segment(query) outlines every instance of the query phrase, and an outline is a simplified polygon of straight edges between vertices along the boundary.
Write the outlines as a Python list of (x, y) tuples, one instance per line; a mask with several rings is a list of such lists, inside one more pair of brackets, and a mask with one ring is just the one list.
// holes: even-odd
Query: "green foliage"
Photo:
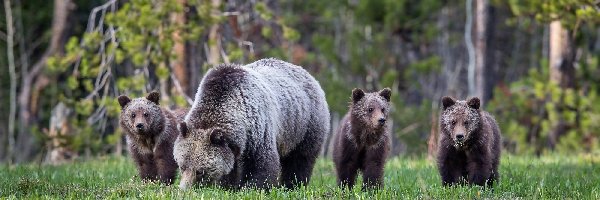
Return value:
[[(229, 22), (221, 12), (224, 8), (224, 3), (215, 5), (210, 1), (188, 1), (185, 6), (174, 0), (155, 1), (145, 0), (135, 0), (122, 3), (115, 12), (107, 10), (104, 18), (89, 25), (92, 29), (78, 37), (72, 37), (65, 46), (65, 53), (48, 58), (46, 73), (56, 79), (65, 78), (66, 80), (53, 87), (65, 90), (60, 95), (60, 100), (75, 111), (70, 118), (73, 131), (67, 138), (69, 147), (75, 151), (95, 154), (108, 148), (97, 148), (103, 145), (114, 146), (122, 135), (118, 129), (114, 135), (110, 126), (118, 126), (117, 120), (120, 109), (115, 97), (120, 94), (126, 94), (133, 98), (143, 96), (147, 92), (161, 88), (170, 88), (163, 96), (161, 104), (165, 106), (176, 105), (189, 105), (182, 95), (169, 95), (175, 86), (171, 82), (172, 66), (179, 55), (175, 54), (174, 47), (176, 43), (202, 43), (209, 45), (221, 44), (231, 62), (239, 63), (248, 59), (254, 60), (255, 56), (240, 48), (240, 41), (226, 38), (224, 31), (219, 28), (221, 35), (217, 41), (208, 37), (208, 31), (214, 26), (222, 27)], [(285, 24), (285, 19), (274, 15), (265, 2), (259, 2), (253, 7), (263, 20), (273, 22), (273, 26), (266, 26), (262, 31), (264, 37), (270, 37), (276, 29), (282, 40), (291, 43), (299, 42), (301, 35), (297, 30)], [(288, 60), (289, 54), (281, 48), (274, 48), (268, 45), (256, 45), (265, 55)], [(182, 24), (172, 19), (175, 14), (186, 15), (186, 22)], [(212, 66), (201, 62), (203, 73)], [(183, 10), (194, 10), (193, 15)], [(94, 17), (103, 17), (96, 13)]]
[[(94, 155), (118, 142), (122, 134), (117, 127), (120, 108), (114, 97), (120, 94), (127, 94), (133, 97), (143, 96), (145, 92), (162, 88), (174, 90), (170, 80), (173, 61), (179, 57), (174, 52), (174, 45), (179, 42), (173, 33), (179, 33), (182, 41), (198, 46), (194, 51), (200, 63), (195, 62), (200, 75), (212, 66), (205, 61), (205, 46), (221, 43), (227, 59), (233, 63), (248, 63), (259, 58), (276, 57), (304, 67), (319, 80), (324, 90), (331, 111), (340, 115), (346, 113), (351, 89), (357, 87), (372, 91), (387, 87), (392, 87), (394, 135), (400, 140), (402, 151), (411, 154), (423, 153), (433, 118), (431, 112), (437, 111), (435, 98), (443, 87), (446, 69), (452, 59), (457, 66), (465, 58), (447, 59), (447, 55), (440, 54), (439, 40), (443, 30), (452, 51), (462, 48), (463, 38), (464, 2), (427, 0), (418, 1), (398, 0), (350, 1), (346, 0), (266, 1), (212, 5), (211, 1), (191, 0), (184, 6), (173, 0), (156, 1), (144, 0), (134, 0), (119, 3), (115, 12), (107, 11), (103, 22), (98, 14), (92, 31), (71, 38), (64, 47), (65, 52), (49, 58), (44, 72), (52, 82), (42, 93), (33, 131), (43, 136), (40, 128), (48, 124), (51, 108), (61, 101), (74, 110), (70, 119), (74, 134), (67, 138), (73, 149), (81, 153), (87, 150)], [(591, 4), (593, 0), (522, 1), (514, 0), (495, 0), (496, 21), (505, 19), (508, 11), (515, 15), (508, 24), (518, 24), (518, 29), (508, 31), (499, 29), (495, 38), (502, 42), (493, 52), (508, 63), (506, 71), (531, 67), (540, 59), (543, 27), (535, 25), (559, 19), (573, 32), (579, 61), (577, 68), (578, 85), (576, 89), (563, 91), (553, 85), (547, 84), (547, 68), (536, 69), (507, 88), (497, 88), (495, 98), (489, 105), (493, 114), (497, 114), (502, 130), (509, 142), (515, 142), (517, 152), (544, 152), (549, 130), (561, 119), (576, 127), (565, 135), (556, 148), (571, 151), (597, 148), (599, 101), (598, 74), (599, 58), (592, 46), (597, 42), (597, 24), (600, 15)], [(26, 20), (51, 17), (51, 9), (29, 9)], [(164, 106), (187, 105), (185, 98), (179, 95), (172, 95), (161, 102)], [(186, 13), (187, 20), (184, 25), (172, 22), (172, 15)], [(213, 25), (218, 25), (219, 41), (207, 36)], [(524, 34), (532, 34), (535, 40), (523, 42), (510, 36), (519, 37)], [(505, 55), (504, 49), (527, 50), (518, 52), (526, 55)], [(5, 89), (8, 77), (0, 72), (0, 84)], [(40, 34), (40, 46), (44, 46), (50, 34)], [(77, 2), (78, 8), (82, 6), (98, 2)], [(236, 14), (226, 16), (219, 12), (226, 10)], [(459, 83), (464, 74), (457, 70)], [(40, 28), (35, 26), (27, 32), (35, 32)], [(515, 79), (499, 77), (497, 81)], [(0, 99), (7, 106), (7, 97)], [(87, 18), (79, 16), (80, 24)], [(539, 66), (548, 66), (543, 60)]]
[(413, 77), (424, 74), (436, 74), (440, 73), (441, 69), (441, 63), (442, 61), (440, 57), (435, 55), (428, 58), (414, 62), (408, 68), (404, 76), (405, 79), (409, 80), (413, 79), (410, 77)]
[[(320, 82), (323, 89), (326, 93), (326, 99), (331, 113), (339, 113), (341, 118), (348, 110), (348, 106), (350, 105), (351, 99), (350, 99), (352, 87), (347, 85), (339, 75), (338, 71), (330, 71), (322, 74), (321, 77), (317, 77), (322, 81)], [(338, 128), (336, 127), (332, 127), (332, 131)]]
[(287, 40), (291, 41), (292, 42), (298, 41), (300, 38), (300, 34), (295, 30), (289, 27), (285, 26), (283, 26), (283, 37)]
[(586, 30), (597, 30), (600, 20), (600, 13), (595, 9), (594, 0), (563, 0), (549, 1), (539, 0), (523, 1), (513, 0), (505, 1), (495, 0), (495, 6), (507, 6), (514, 16), (507, 21), (509, 25), (519, 24), (525, 27), (530, 27), (538, 23), (546, 24), (559, 20), (573, 38), (573, 47), (572, 51), (579, 52), (575, 61), (577, 86), (571, 89), (562, 89), (555, 84), (549, 83), (549, 62), (541, 57), (540, 68), (534, 68), (529, 70), (528, 74), (508, 87), (496, 88), (493, 101), (489, 105), (500, 123), (501, 128), (509, 143), (508, 147), (518, 153), (529, 152), (534, 152), (538, 154), (546, 152), (554, 139), (551, 134), (561, 127), (565, 127), (566, 133), (559, 136), (555, 150), (568, 152), (579, 151), (590, 151), (597, 147), (600, 127), (595, 123), (589, 123), (598, 120), (599, 109), (597, 105), (600, 101), (598, 97), (599, 89), (597, 85), (598, 81), (592, 74), (598, 74), (597, 52), (586, 47), (598, 37), (590, 34)]
[[(57, 86), (66, 90), (61, 96), (62, 101), (75, 110), (75, 114), (71, 117), (73, 132), (67, 139), (69, 145), (73, 150), (81, 152), (85, 149), (90, 150), (94, 153), (102, 150), (101, 146), (116, 144), (122, 134), (106, 134), (98, 131), (103, 131), (106, 123), (101, 122), (90, 124), (86, 122), (100, 114), (104, 115), (102, 120), (116, 121), (120, 108), (113, 95), (106, 93), (115, 86), (117, 94), (128, 94), (133, 97), (143, 96), (151, 81), (152, 77), (156, 77), (160, 83), (170, 79), (171, 70), (170, 66), (172, 61), (178, 57), (173, 52), (173, 47), (176, 41), (172, 36), (175, 31), (179, 32), (184, 41), (200, 38), (208, 27), (222, 20), (218, 17), (202, 12), (190, 17), (186, 24), (178, 24), (169, 18), (176, 13), (183, 13), (183, 7), (174, 0), (167, 0), (158, 2), (146, 0), (135, 0), (126, 2), (115, 12), (107, 12), (102, 24), (96, 25), (104, 29), (113, 28), (105, 32), (95, 29), (82, 35), (80, 38), (72, 37), (65, 46), (65, 53), (50, 57), (47, 62), (48, 66), (46, 73), (53, 76), (67, 76), (66, 81)], [(192, 1), (188, 5), (197, 7), (201, 10), (212, 10), (212, 2)], [(186, 100), (181, 97), (164, 103), (168, 104), (187, 105)], [(134, 68), (134, 73), (121, 73), (119, 68)], [(100, 110), (106, 110), (106, 112), (96, 112)], [(105, 76), (109, 78), (102, 82)], [(159, 86), (150, 86), (155, 89)]]
[(366, 22), (367, 24), (382, 25), (383, 30), (389, 33), (398, 33), (403, 35), (411, 40), (424, 44), (431, 42), (437, 34), (436, 21), (434, 20), (436, 15), (431, 13), (439, 13), (439, 11), (443, 5), (442, 1), (430, 0), (415, 1), (405, 0), (376, 0), (374, 1), (360, 1), (356, 7), (356, 15), (358, 20)]
[(392, 97), (393, 109), (391, 115), (394, 122), (394, 134), (403, 143), (399, 145), (402, 149), (404, 154), (411, 155), (423, 155), (424, 152), (427, 152), (427, 142), (429, 134), (431, 130), (432, 120), (438, 120), (438, 115), (431, 115), (436, 112), (438, 108), (433, 106), (431, 101), (429, 100), (422, 101), (420, 105), (409, 105), (403, 102), (401, 96), (403, 94), (393, 93)]
[[(488, 104), (488, 109), (494, 113), (506, 140), (510, 142), (518, 144), (513, 151), (520, 153), (542, 153), (547, 150), (550, 134), (562, 120), (570, 131), (561, 137), (556, 147), (559, 152), (591, 151), (597, 144), (597, 139), (600, 135), (600, 124), (593, 122), (598, 120), (600, 115), (600, 100), (597, 87), (574, 89), (562, 89), (557, 85), (549, 82), (548, 67), (541, 67), (540, 69), (532, 68), (527, 76), (520, 80), (511, 84), (506, 90), (499, 88), (495, 92), (495, 98)], [(586, 79), (578, 79), (585, 83)]]
[(560, 20), (562, 24), (570, 29), (574, 29), (583, 21), (596, 23), (600, 22), (600, 13), (595, 8), (595, 0), (555, 0), (551, 1), (541, 0), (531, 0), (527, 1), (515, 0), (510, 0), (506, 2), (498, 0), (496, 0), (496, 4), (507, 4), (515, 16), (529, 16), (541, 22), (548, 22), (556, 20)]
[[(406, 102), (402, 93), (407, 91), (398, 90), (400, 85), (410, 85), (419, 88), (418, 81), (424, 77), (437, 76), (441, 70), (441, 58), (435, 54), (426, 52), (413, 63), (405, 65), (403, 58), (398, 55), (397, 45), (411, 42), (425, 46), (433, 41), (438, 32), (436, 18), (444, 3), (433, 0), (419, 1), (395, 0), (357, 1), (306, 1), (300, 2), (286, 1), (282, 7), (288, 9), (284, 12), (290, 27), (303, 27), (299, 35), (310, 37), (305, 40), (301, 37), (299, 41), (309, 41), (309, 46), (315, 48), (315, 60), (327, 69), (319, 71), (317, 77), (325, 91), (331, 112), (343, 115), (347, 112), (349, 99), (353, 88), (362, 88), (368, 91), (375, 91), (387, 87), (393, 89), (392, 105), (394, 109), (392, 113), (395, 137), (400, 139), (402, 151), (411, 155), (423, 153), (426, 146), (426, 140), (431, 128), (431, 101)], [(303, 23), (301, 16), (306, 15), (315, 16), (314, 23)], [(394, 42), (401, 38), (400, 42)]]
[(271, 11), (264, 2), (257, 2), (255, 6), (256, 12), (260, 15), (262, 19), (267, 20), (269, 20), (273, 18), (273, 14)]
[(136, 175), (136, 169), (130, 159), (121, 157), (103, 157), (96, 160), (84, 161), (58, 166), (23, 165), (12, 168), (0, 167), (0, 197), (23, 199), (84, 199), (91, 198), (114, 199), (132, 198), (147, 199), (422, 199), (596, 199), (600, 198), (600, 181), (600, 168), (596, 167), (600, 161), (598, 154), (569, 156), (555, 155), (538, 158), (528, 157), (518, 157), (507, 155), (502, 157), (500, 168), (501, 177), (493, 190), (467, 186), (443, 187), (434, 163), (424, 159), (409, 159), (401, 157), (391, 158), (386, 164), (383, 189), (371, 191), (362, 191), (359, 184), (351, 190), (344, 191), (337, 187), (332, 161), (324, 159), (318, 159), (309, 185), (292, 190), (280, 188), (274, 188), (268, 191), (252, 189), (228, 190), (215, 187), (198, 187), (187, 190), (180, 190), (177, 184), (167, 186), (156, 183), (143, 183)]

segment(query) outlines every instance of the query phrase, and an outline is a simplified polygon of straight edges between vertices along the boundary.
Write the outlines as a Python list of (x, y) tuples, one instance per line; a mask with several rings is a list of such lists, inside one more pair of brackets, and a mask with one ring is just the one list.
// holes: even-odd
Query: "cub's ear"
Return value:
[(388, 101), (386, 102), (390, 102), (391, 96), (391, 89), (389, 88), (385, 88), (379, 92), (379, 95), (383, 97)]
[(365, 95), (364, 91), (362, 89), (356, 88), (352, 90), (352, 97), (353, 103), (355, 103), (361, 100)]
[(128, 96), (122, 95), (118, 97), (118, 101), (121, 107), (122, 108), (124, 108), (130, 101), (131, 103), (131, 99)]
[(186, 123), (187, 122), (181, 122), (178, 127), (178, 131), (179, 129), (181, 136), (182, 134), (182, 137), (186, 138), (188, 134), (188, 129)]
[(467, 101), (467, 105), (471, 108), (478, 110), (480, 107), (480, 99), (477, 97), (473, 97), (471, 98)]
[(159, 105), (160, 97), (160, 93), (156, 91), (152, 91), (154, 92), (149, 93), (147, 97), (145, 98), (152, 102), (156, 104), (157, 105)]
[(456, 100), (451, 97), (447, 96), (445, 96), (442, 98), (443, 110), (445, 110), (455, 104)]

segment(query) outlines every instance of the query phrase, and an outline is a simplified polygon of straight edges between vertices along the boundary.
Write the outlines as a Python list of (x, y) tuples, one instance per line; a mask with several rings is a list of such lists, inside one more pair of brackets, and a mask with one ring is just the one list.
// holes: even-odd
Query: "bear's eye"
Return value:
[(450, 122), (452, 123), (450, 124), (455, 125), (456, 123), (456, 121), (454, 120)]
[(134, 114), (131, 115), (131, 118), (135, 118), (136, 116), (135, 112)]
[(466, 126), (468, 126), (469, 122), (468, 124), (468, 121), (465, 121), (464, 124)]
[(385, 109), (383, 108), (382, 107), (381, 112), (385, 112)]
[(144, 117), (148, 117), (148, 113), (144, 113), (143, 115)]
[(373, 108), (368, 108), (368, 112), (370, 113), (373, 112)]

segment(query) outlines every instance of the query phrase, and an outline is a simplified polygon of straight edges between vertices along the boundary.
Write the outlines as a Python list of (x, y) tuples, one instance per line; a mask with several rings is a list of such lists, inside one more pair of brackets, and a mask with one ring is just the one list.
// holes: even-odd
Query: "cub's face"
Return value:
[(480, 100), (476, 97), (465, 101), (455, 100), (450, 97), (443, 97), (442, 101), (443, 105), (443, 110), (441, 118), (441, 123), (442, 127), (454, 143), (454, 147), (462, 147), (466, 141), (468, 141), (479, 128), (481, 125), (479, 110)]
[(389, 111), (390, 106), (389, 104), (391, 95), (391, 91), (388, 87), (378, 92), (369, 93), (365, 93), (360, 89), (354, 89), (352, 92), (352, 111), (353, 116), (359, 118), (363, 125), (365, 125), (372, 130), (380, 129), (384, 127), (388, 120)]
[(174, 157), (179, 166), (182, 173), (180, 188), (187, 188), (191, 186), (196, 182), (203, 184), (212, 184), (217, 183), (226, 175), (232, 172), (236, 158), (239, 153), (239, 149), (230, 138), (230, 133), (220, 128), (204, 128), (188, 127), (186, 121), (179, 125), (180, 134), (174, 144)]
[(164, 119), (162, 119), (161, 110), (158, 105), (159, 97), (160, 95), (156, 92), (152, 92), (145, 98), (137, 98), (132, 100), (126, 96), (120, 96), (118, 99), (122, 109), (120, 118), (121, 124), (129, 133), (142, 136), (147, 136), (157, 130)]

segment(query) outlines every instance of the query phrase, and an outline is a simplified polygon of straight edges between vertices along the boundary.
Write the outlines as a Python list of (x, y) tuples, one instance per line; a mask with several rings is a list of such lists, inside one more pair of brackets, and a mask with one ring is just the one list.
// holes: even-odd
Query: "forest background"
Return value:
[[(511, 154), (540, 155), (555, 152), (568, 154), (598, 152), (600, 131), (600, 1), (594, 0), (450, 0), (446, 1), (428, 0), (415, 1), (407, 0), (307, 0), (303, 1), (277, 0), (131, 0), (127, 1), (73, 0), (4, 0), (0, 11), (0, 161), (8, 163), (40, 162), (59, 163), (73, 159), (115, 154), (126, 154), (124, 136), (118, 125), (120, 109), (115, 97), (122, 94), (140, 97), (153, 90), (160, 91), (162, 96), (161, 104), (173, 108), (190, 106), (202, 76), (210, 67), (223, 63), (247, 64), (262, 58), (274, 57), (302, 66), (318, 79), (326, 94), (332, 117), (332, 133), (347, 110), (352, 89), (356, 87), (371, 91), (392, 87), (393, 155), (420, 156), (434, 156), (438, 134), (439, 99), (447, 95), (463, 99), (473, 96), (482, 98), (484, 109), (495, 115), (503, 133), (505, 150)], [(330, 155), (330, 146), (323, 147), (323, 155)]]

